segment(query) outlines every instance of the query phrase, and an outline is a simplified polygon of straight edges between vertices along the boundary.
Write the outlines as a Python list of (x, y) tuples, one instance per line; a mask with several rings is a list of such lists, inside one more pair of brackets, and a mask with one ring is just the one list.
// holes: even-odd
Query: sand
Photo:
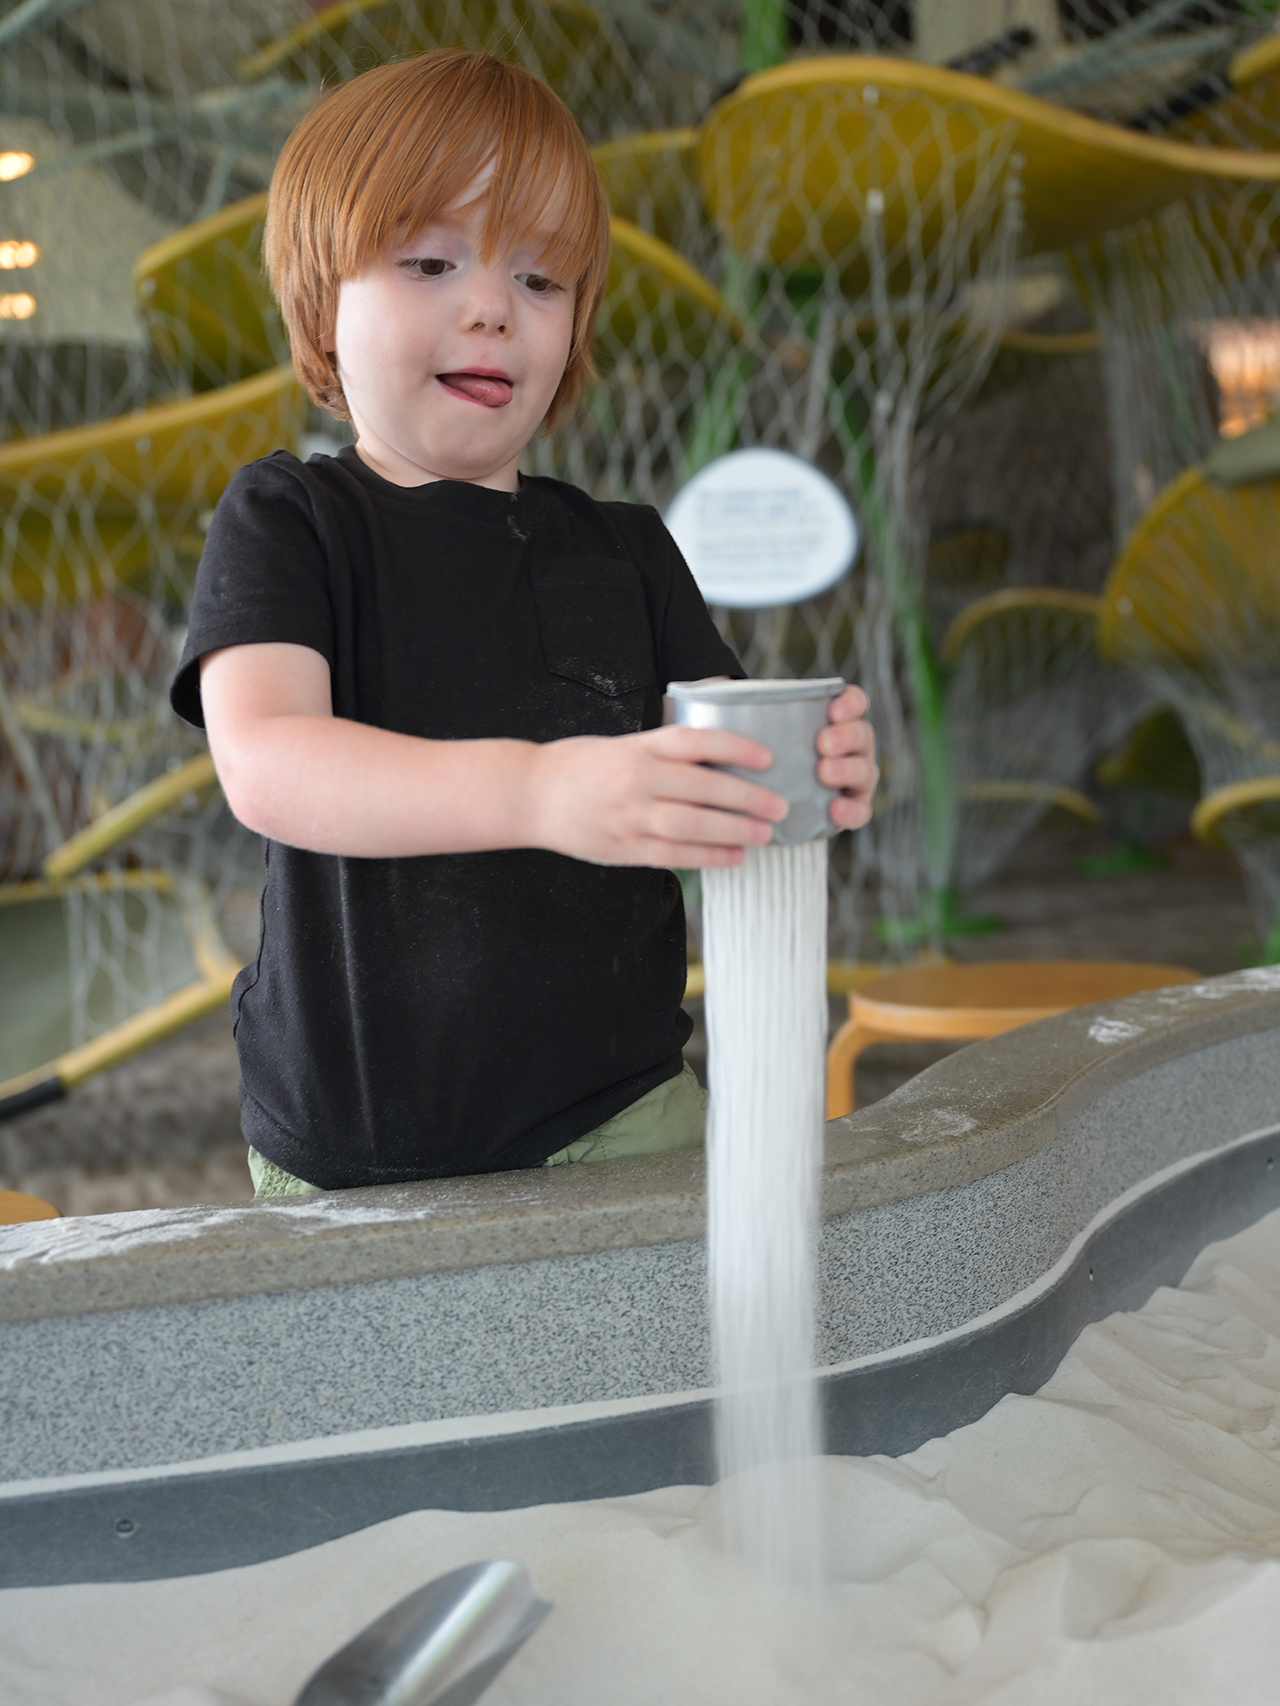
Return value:
[(287, 1706), (314, 1665), (390, 1603), (430, 1576), (487, 1555), (520, 1557), (557, 1608), (484, 1698), (494, 1706), (778, 1706), (833, 1702), (873, 1706), (1129, 1706), (1273, 1706), (1280, 1679), (1280, 1213), (1203, 1254), (1179, 1290), (1160, 1290), (1145, 1308), (1089, 1327), (1039, 1395), (1007, 1398), (983, 1419), (902, 1459), (825, 1459), (822, 1469), (833, 1585), (827, 1603), (807, 1616), (768, 1615), (717, 1550), (718, 1492), (678, 1487), (639, 1498), (489, 1515), (419, 1512), (281, 1561), (203, 1577), (141, 1584), (0, 1592), (0, 1698), (9, 1706)]
[(725, 1528), (730, 1547), (762, 1579), (813, 1591), (822, 1581), (821, 1491), (817, 1466), (823, 1447), (819, 1394), (813, 1375), (817, 1305), (817, 1233), (823, 1151), (828, 845), (821, 840), (748, 849), (742, 865), (703, 872), (703, 923), (710, 1100), (707, 1140), (708, 1246), (713, 1349), (718, 1382), (717, 1437), (719, 1478), (726, 1483)]

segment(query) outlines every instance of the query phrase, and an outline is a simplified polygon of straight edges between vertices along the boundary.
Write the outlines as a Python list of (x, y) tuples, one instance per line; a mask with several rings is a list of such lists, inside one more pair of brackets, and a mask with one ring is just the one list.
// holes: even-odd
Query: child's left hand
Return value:
[(860, 828), (870, 820), (872, 798), (879, 779), (879, 771), (875, 761), (875, 737), (871, 726), (864, 720), (869, 701), (862, 689), (850, 685), (829, 706), (829, 726), (819, 733), (816, 742), (820, 756), (818, 776), (823, 785), (841, 790), (841, 797), (833, 801), (830, 809), (833, 821), (842, 828)]

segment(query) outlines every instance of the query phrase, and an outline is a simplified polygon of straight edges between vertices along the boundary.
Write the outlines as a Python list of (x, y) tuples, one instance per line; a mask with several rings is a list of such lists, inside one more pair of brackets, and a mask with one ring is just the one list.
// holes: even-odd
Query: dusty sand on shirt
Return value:
[(1273, 1706), (1280, 1683), (1280, 1213), (1244, 1233), (1205, 1251), (1179, 1290), (1160, 1290), (1145, 1308), (1089, 1328), (1039, 1395), (1007, 1398), (983, 1419), (902, 1459), (826, 1459), (823, 1469), (834, 1584), (827, 1605), (802, 1617), (771, 1616), (717, 1554), (718, 1494), (680, 1487), (633, 1499), (487, 1515), (416, 1513), (288, 1559), (205, 1577), (146, 1584), (0, 1593), (0, 1697), (11, 1706), (287, 1706), (313, 1666), (394, 1600), (429, 1577), (481, 1556), (518, 1556), (557, 1609), (484, 1698), (494, 1706), (792, 1706), (841, 1701), (866, 1706), (1149, 1706)]

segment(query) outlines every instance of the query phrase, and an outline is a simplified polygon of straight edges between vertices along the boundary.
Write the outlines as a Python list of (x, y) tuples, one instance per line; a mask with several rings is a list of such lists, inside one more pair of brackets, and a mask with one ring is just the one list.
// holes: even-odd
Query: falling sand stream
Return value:
[(818, 1457), (822, 1450), (819, 1396), (813, 1372), (816, 1307), (816, 1248), (823, 1133), (823, 1068), (827, 1015), (825, 990), (827, 841), (819, 838), (796, 845), (771, 844), (749, 851), (741, 865), (704, 872), (703, 929), (710, 1092), (708, 1143), (709, 1261), (713, 1340), (718, 1384), (717, 1443), (728, 1539), (754, 1571), (767, 1580), (802, 1591), (815, 1589), (822, 1578)]

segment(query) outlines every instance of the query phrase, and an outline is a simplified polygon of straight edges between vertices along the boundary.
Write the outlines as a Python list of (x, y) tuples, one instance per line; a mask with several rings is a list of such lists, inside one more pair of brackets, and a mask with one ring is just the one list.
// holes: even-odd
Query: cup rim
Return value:
[(666, 692), (674, 700), (691, 703), (713, 704), (798, 702), (834, 698), (846, 687), (846, 681), (840, 677), (823, 678), (767, 678), (710, 682), (690, 681), (675, 681), (668, 683)]

